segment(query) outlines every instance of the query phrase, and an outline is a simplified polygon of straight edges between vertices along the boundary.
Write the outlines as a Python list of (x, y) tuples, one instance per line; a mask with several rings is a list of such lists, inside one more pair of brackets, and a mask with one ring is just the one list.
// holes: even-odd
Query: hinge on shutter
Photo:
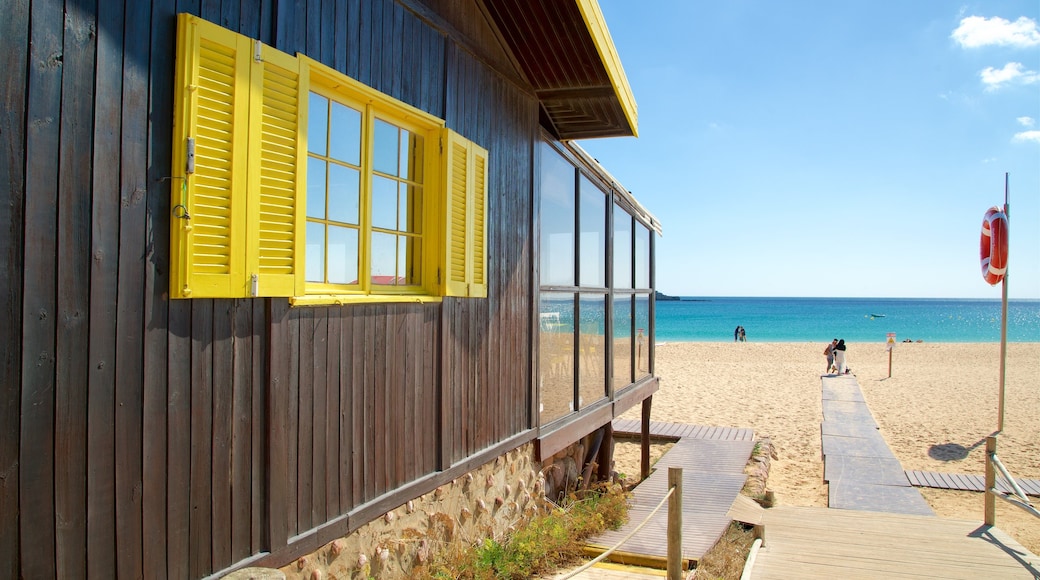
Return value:
[(443, 155), (444, 147), (443, 137), (442, 135), (439, 139), (439, 153)]
[(253, 297), (257, 297), (259, 293), (258, 288), (258, 274), (254, 273), (251, 276), (251, 284), (250, 295)]
[(258, 40), (254, 40), (254, 58), (255, 62), (259, 63), (263, 62), (262, 57), (262, 43)]
[(437, 270), (437, 284), (440, 285), (441, 283), (441, 271), (439, 267)]
[(190, 175), (195, 172), (195, 154), (196, 146), (194, 138), (188, 138), (186, 146), (186, 173)]

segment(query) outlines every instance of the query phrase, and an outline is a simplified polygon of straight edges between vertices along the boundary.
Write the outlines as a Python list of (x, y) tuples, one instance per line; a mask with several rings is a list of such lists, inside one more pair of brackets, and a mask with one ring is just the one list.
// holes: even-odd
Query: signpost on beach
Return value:
[(893, 352), (896, 340), (896, 333), (887, 333), (886, 348), (888, 352), (888, 378), (892, 378), (892, 352)]

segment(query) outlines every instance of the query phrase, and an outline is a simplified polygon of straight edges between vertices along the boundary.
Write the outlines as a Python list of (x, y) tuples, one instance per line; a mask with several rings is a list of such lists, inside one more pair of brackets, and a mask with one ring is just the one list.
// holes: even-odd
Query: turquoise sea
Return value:
[[(884, 342), (888, 333), (895, 333), (897, 342), (909, 339), (915, 341), (956, 343), (957, 342), (1000, 342), (1001, 301), (972, 299), (826, 298), (683, 297), (679, 300), (657, 300), (656, 305), (656, 342), (711, 342), (732, 341), (735, 327), (744, 326), (748, 342), (825, 342), (835, 337), (851, 342)], [(1040, 300), (1010, 300), (1008, 308), (1008, 342), (1040, 342)]]

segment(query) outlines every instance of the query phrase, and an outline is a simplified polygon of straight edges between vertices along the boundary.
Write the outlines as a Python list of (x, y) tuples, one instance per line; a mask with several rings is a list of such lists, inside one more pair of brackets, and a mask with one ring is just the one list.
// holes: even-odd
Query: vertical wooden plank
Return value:
[(404, 8), (396, 3), (389, 3), (387, 7), (386, 29), (384, 31), (385, 45), (388, 49), (388, 55), (384, 56), (384, 66), (390, 77), (390, 83), (384, 81), (384, 85), (387, 89), (388, 94), (398, 99), (402, 99), (402, 77), (408, 74), (403, 65), (402, 58), (403, 49), (406, 42), (410, 43), (413, 39), (404, 36)]
[(87, 524), (88, 577), (106, 577), (116, 568), (115, 473), (115, 432), (116, 316), (119, 244), (118, 228), (112, 226), (119, 222), (120, 156), (122, 124), (121, 111), (124, 13), (122, 3), (99, 3), (98, 28), (107, 32), (98, 35), (94, 108), (92, 240), (91, 245), (90, 317), (87, 451), (88, 455), (87, 489), (88, 493)]
[(421, 462), (422, 450), (418, 438), (423, 429), (418, 417), (415, 396), (425, 388), (420, 379), (422, 364), (420, 335), (422, 328), (418, 323), (422, 309), (421, 304), (407, 312), (399, 339), (400, 351), (404, 354), (401, 360), (407, 362), (402, 372), (403, 378), (400, 396), (401, 406), (400, 420), (402, 431), (398, 449), (403, 465), (402, 480), (413, 481), (417, 476), (417, 464)]
[(297, 507), (300, 532), (308, 530), (314, 526), (313, 502), (314, 428), (314, 387), (313, 356), (315, 344), (315, 311), (311, 307), (300, 312), (300, 344), (299, 389), (298, 492), (298, 503)]
[(340, 405), (340, 336), (343, 307), (328, 307), (327, 340), (327, 357), (325, 366), (327, 399), (325, 408), (326, 416), (326, 455), (325, 502), (327, 520), (340, 515), (340, 478), (342, 469), (339, 459), (341, 420)]
[(289, 362), (293, 344), (289, 339), (288, 301), (281, 299), (268, 299), (266, 303), (266, 342), (265, 355), (269, 371), (265, 395), (265, 408), (268, 428), (266, 432), (266, 473), (267, 489), (265, 509), (268, 519), (267, 533), (270, 549), (275, 550), (286, 545), (290, 530), (296, 531), (289, 524), (290, 509), (293, 505), (291, 498), (294, 492), (289, 485), (292, 465), (288, 459), (292, 448), (290, 435), (291, 427), (290, 402), (293, 396), (289, 378)]
[(401, 396), (403, 389), (402, 367), (408, 363), (401, 348), (405, 330), (402, 326), (405, 308), (400, 305), (388, 305), (386, 350), (384, 357), (386, 363), (387, 391), (387, 398), (384, 411), (387, 434), (387, 452), (388, 490), (396, 489), (400, 484), (404, 450), (400, 443), (401, 428), (407, 428), (402, 420), (403, 406)]
[(347, 74), (347, 47), (348, 3), (343, 1), (335, 2), (334, 10), (332, 31), (333, 37), (333, 67), (342, 73)]
[(448, 321), (450, 314), (450, 300), (446, 299), (441, 302), (440, 317), (438, 321), (440, 338), (438, 352), (434, 354), (440, 364), (438, 373), (439, 397), (439, 441), (440, 445), (438, 470), (445, 470), (450, 466), (453, 455), (453, 443), (455, 435), (455, 428), (453, 420), (453, 401), (452, 378), (450, 374), (450, 367), (445, 361), (447, 357), (448, 330)]
[(375, 341), (375, 317), (374, 312), (375, 306), (364, 305), (364, 334), (359, 346), (364, 361), (362, 381), (364, 392), (364, 424), (362, 428), (365, 439), (365, 444), (362, 468), (365, 492), (363, 501), (371, 500), (379, 494), (377, 471), (378, 457), (380, 450), (377, 446), (377, 441), (381, 434), (378, 430), (379, 426), (376, 421), (378, 387), (377, 382), (378, 368), (374, 366), (372, 353), (378, 352), (379, 348)]
[(143, 567), (145, 578), (165, 578), (169, 570), (167, 558), (168, 460), (168, 443), (169, 313), (168, 290), (169, 286), (170, 192), (171, 182), (162, 179), (171, 175), (172, 126), (168, 117), (173, 105), (173, 79), (175, 32), (175, 0), (157, 0), (152, 3), (151, 34), (153, 45), (159, 48), (151, 52), (148, 128), (148, 190), (145, 231), (148, 266), (145, 270), (144, 310), (146, 318), (144, 345), (144, 374), (143, 509)]
[(253, 393), (254, 337), (252, 319), (254, 312), (252, 299), (240, 299), (235, 301), (232, 323), (233, 358), (232, 398), (231, 461), (231, 507), (230, 562), (236, 562), (250, 555), (252, 530), (251, 514), (252, 492), (252, 451), (253, 431), (252, 424), (253, 410), (252, 397)]
[(311, 57), (326, 64), (323, 60), (322, 45), (322, 0), (306, 0), (305, 5), (306, 32), (305, 41), (305, 53)]
[(352, 348), (354, 317), (354, 309), (342, 309), (343, 315), (340, 326), (339, 361), (338, 367), (339, 377), (339, 412), (340, 422), (339, 463), (340, 467), (339, 484), (340, 513), (346, 513), (355, 506), (353, 494), (355, 440), (354, 435), (354, 419), (356, 406), (353, 397), (353, 352)]
[(63, 22), (61, 13), (47, 3), (39, 2), (31, 6), (29, 77), (27, 85), (28, 103), (25, 160), (24, 261), (22, 383), (19, 478), (22, 576), (43, 578), (55, 576), (55, 482), (54, 463), (55, 393), (56, 255), (57, 199), (58, 177), (54, 162), (59, 156), (59, 129), (62, 77)]
[(389, 318), (386, 314), (388, 309), (383, 305), (378, 305), (375, 310), (371, 356), (374, 372), (371, 379), (375, 386), (374, 415), (375, 444), (374, 448), (376, 471), (376, 495), (382, 495), (390, 489), (392, 450), (390, 446), (389, 402), (388, 398), (390, 367), (393, 363), (389, 360), (388, 351)]
[(321, 3), (319, 21), (320, 19), (320, 61), (329, 66), (335, 69), (335, 45), (336, 7), (333, 2), (325, 1)]
[(352, 322), (351, 345), (352, 354), (351, 383), (353, 424), (351, 434), (353, 442), (352, 473), (352, 506), (360, 505), (367, 497), (365, 463), (368, 453), (367, 404), (367, 390), (365, 380), (365, 359), (363, 346), (366, 340), (365, 329), (365, 305), (352, 309)]
[(422, 384), (428, 386), (420, 392), (419, 408), (424, 410), (423, 428), (426, 461), (424, 465), (424, 474), (440, 468), (442, 464), (441, 443), (444, 436), (442, 432), (441, 417), (443, 384), (437, 363), (442, 341), (440, 330), (441, 305), (432, 305), (426, 308), (423, 324), (424, 328)]
[[(268, 520), (272, 512), (264, 502), (268, 494), (270, 479), (267, 474), (270, 468), (267, 452), (275, 435), (268, 436), (269, 421), (266, 409), (268, 394), (268, 378), (270, 374), (270, 362), (267, 357), (269, 317), (267, 315), (267, 300), (252, 300), (251, 335), (252, 345), (250, 410), (250, 425), (251, 431), (249, 449), (251, 453), (249, 479), (251, 484), (249, 504), (250, 514), (250, 554), (257, 553), (271, 546), (267, 539)], [(284, 518), (279, 518), (279, 524), (284, 530)], [(285, 503), (279, 502), (277, 506), (284, 509)], [(280, 410), (283, 414), (286, 406), (281, 406)]]
[(58, 274), (55, 404), (55, 513), (57, 520), (56, 570), (59, 577), (81, 577), (86, 575), (86, 457), (87, 401), (85, 383), (89, 361), (87, 351), (89, 329), (90, 227), (91, 146), (92, 134), (95, 37), (91, 32), (96, 29), (96, 5), (85, 3), (74, 10), (67, 10), (64, 25), (61, 134), (58, 185)]
[(313, 310), (314, 316), (313, 344), (310, 373), (313, 384), (313, 404), (310, 415), (313, 422), (312, 457), (312, 525), (316, 526), (326, 521), (326, 484), (327, 478), (326, 451), (328, 435), (327, 426), (327, 386), (328, 308), (319, 308)]
[(220, 570), (231, 564), (231, 529), (233, 525), (231, 497), (232, 471), (231, 445), (233, 420), (233, 368), (234, 350), (232, 344), (232, 322), (235, 300), (221, 299), (214, 301), (213, 323), (212, 400), (212, 481), (211, 485), (212, 533), (212, 570)]
[(0, 518), (0, 577), (15, 578), (19, 573), (19, 453), (22, 345), (23, 249), (23, 216), (25, 185), (25, 152), (29, 34), (29, 0), (15, 0), (4, 4), (4, 17), (0, 19), (0, 70), (4, 70), (5, 82), (0, 84), (0, 132), (4, 137), (0, 142), (0, 207), (7, 208), (0, 213), (0, 263), (4, 264), (6, 272), (0, 279), (0, 344), (6, 345), (0, 355), (0, 472), (7, 475), (0, 479), (0, 513), (11, 514)]
[(143, 428), (143, 389), (144, 272), (147, 177), (147, 150), (140, 144), (147, 139), (151, 3), (127, 3), (124, 30), (121, 141), (119, 240), (119, 274), (117, 290), (116, 334), (117, 338), (115, 427), (116, 431), (116, 531), (118, 554), (116, 569), (120, 577), (139, 577), (143, 575), (143, 508), (142, 504), (143, 466), (142, 432)]
[(300, 413), (300, 382), (299, 378), (301, 341), (300, 336), (301, 317), (304, 310), (296, 310), (286, 313), (287, 336), (288, 374), (287, 380), (288, 420), (286, 451), (287, 455), (287, 486), (286, 503), (289, 508), (286, 513), (288, 530), (290, 536), (303, 531), (300, 527), (298, 514), (300, 502), (299, 485), (299, 442), (302, 423)]
[(252, 39), (259, 39), (263, 42), (261, 35), (260, 23), (264, 8), (264, 4), (268, 4), (269, 10), (269, 2), (253, 0), (233, 0), (238, 6), (239, 21), (238, 32)]
[(362, 22), (362, 13), (361, 0), (346, 0), (345, 4), (340, 2), (341, 7), (345, 5), (347, 13), (346, 24), (346, 65), (345, 74), (356, 79), (360, 79), (361, 30)]
[[(259, 34), (258, 38), (265, 44), (272, 46), (274, 45), (274, 15), (275, 5), (279, 2), (276, 0), (261, 0), (261, 5), (259, 15)], [(249, 2), (249, 0), (243, 0), (243, 2)]]
[(366, 0), (360, 4), (360, 15), (358, 25), (358, 43), (351, 45), (357, 55), (358, 66), (356, 79), (370, 86), (375, 86), (372, 81), (372, 59), (371, 55), (373, 39), (372, 23), (373, 19), (373, 2)]
[(169, 387), (167, 393), (168, 432), (167, 445), (167, 542), (165, 547), (167, 555), (167, 576), (172, 579), (189, 577), (189, 522), (191, 511), (190, 501), (192, 446), (192, 407), (191, 403), (193, 366), (192, 321), (192, 300), (175, 300), (169, 304), (169, 339), (167, 364)]
[(214, 313), (214, 301), (209, 299), (192, 299), (191, 409), (191, 457), (190, 480), (189, 555), (189, 576), (195, 578), (207, 575), (211, 570), (212, 544), (211, 540), (212, 428), (213, 321)]

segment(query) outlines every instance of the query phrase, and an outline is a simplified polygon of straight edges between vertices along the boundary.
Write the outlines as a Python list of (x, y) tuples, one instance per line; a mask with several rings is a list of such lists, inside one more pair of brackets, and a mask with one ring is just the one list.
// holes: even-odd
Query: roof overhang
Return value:
[(544, 125), (561, 140), (627, 136), (636, 136), (638, 132), (636, 103), (597, 0), (483, 0), (486, 10), (510, 51), (517, 65), (533, 88), (541, 106)]

